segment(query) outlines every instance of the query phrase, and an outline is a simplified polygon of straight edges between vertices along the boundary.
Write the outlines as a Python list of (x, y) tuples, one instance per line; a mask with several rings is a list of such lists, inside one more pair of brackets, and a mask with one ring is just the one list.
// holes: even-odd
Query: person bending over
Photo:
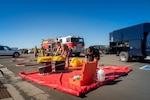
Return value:
[(67, 68), (68, 66), (69, 68), (69, 60), (72, 54), (72, 49), (71, 49), (65, 44), (63, 44), (62, 47), (62, 51), (61, 56), (63, 56), (66, 60), (65, 64)]
[(87, 52), (85, 56), (85, 61), (88, 61), (86, 62), (91, 61), (97, 61), (97, 63), (100, 58), (100, 54), (99, 51), (92, 46), (90, 46), (89, 48), (88, 46)]

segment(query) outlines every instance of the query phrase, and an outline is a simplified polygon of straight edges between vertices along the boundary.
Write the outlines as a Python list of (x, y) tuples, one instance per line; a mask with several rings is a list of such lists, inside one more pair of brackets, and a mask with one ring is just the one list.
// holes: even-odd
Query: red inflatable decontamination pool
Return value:
[(99, 87), (103, 85), (107, 84), (111, 81), (116, 80), (114, 79), (121, 77), (119, 76), (127, 75), (131, 70), (132, 72), (132, 69), (128, 67), (124, 66), (100, 66), (98, 67), (103, 67), (103, 68), (105, 72), (105, 81), (101, 82), (96, 81), (93, 83), (89, 85), (80, 86), (76, 86), (72, 84), (69, 83), (69, 78), (75, 74), (75, 73), (79, 73), (81, 70), (68, 71), (64, 72), (54, 73), (42, 75), (40, 75), (38, 71), (33, 72), (29, 72), (25, 73), (26, 72), (20, 72), (19, 75), (23, 78), (27, 79), (36, 83), (44, 85), (49, 87), (50, 88), (56, 89), (61, 91), (64, 92), (77, 96), (79, 96), (83, 95), (87, 93), (91, 90)]

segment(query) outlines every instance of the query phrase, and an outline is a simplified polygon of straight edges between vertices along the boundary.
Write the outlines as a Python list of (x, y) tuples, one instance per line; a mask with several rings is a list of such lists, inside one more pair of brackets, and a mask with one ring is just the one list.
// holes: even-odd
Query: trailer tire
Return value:
[(119, 57), (122, 62), (126, 62), (129, 61), (130, 58), (128, 53), (125, 51), (121, 51), (119, 55)]

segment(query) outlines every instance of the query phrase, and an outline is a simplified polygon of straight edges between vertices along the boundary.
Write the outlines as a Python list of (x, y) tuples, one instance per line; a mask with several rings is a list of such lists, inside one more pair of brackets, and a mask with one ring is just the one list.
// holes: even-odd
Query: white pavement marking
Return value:
[(150, 65), (146, 65), (144, 66), (139, 68), (139, 69), (146, 70), (150, 70)]

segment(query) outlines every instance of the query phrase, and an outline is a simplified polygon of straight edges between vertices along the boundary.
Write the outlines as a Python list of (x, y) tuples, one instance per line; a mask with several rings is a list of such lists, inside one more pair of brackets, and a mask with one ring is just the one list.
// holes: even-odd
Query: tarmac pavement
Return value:
[[(119, 61), (119, 58), (114, 55), (103, 55), (102, 54), (100, 62), (99, 60), (99, 65), (114, 65), (127, 66), (133, 69), (133, 71), (129, 73), (129, 75), (122, 77), (114, 81), (109, 84), (90, 92), (84, 97), (75, 97), (71, 95), (64, 93), (58, 91), (53, 89), (50, 89), (44, 86), (34, 84), (33, 82), (26, 80), (18, 76), (18, 72), (23, 71), (27, 72), (31, 71), (35, 71), (38, 67), (15, 67), (14, 65), (18, 63), (19, 62), (9, 62), (11, 58), (9, 57), (4, 58), (0, 58), (0, 68), (4, 73), (4, 75), (0, 75), (0, 79), (4, 85), (5, 86), (6, 86), (8, 91), (11, 95), (13, 97), (9, 98), (5, 98), (0, 100), (67, 100), (82, 100), (80, 99), (89, 100), (93, 99), (96, 100), (149, 100), (150, 96), (150, 88), (149, 86), (150, 82), (149, 78), (150, 74), (150, 71), (140, 70), (139, 68), (145, 65), (149, 65), (150, 63), (148, 62), (142, 63), (135, 61), (126, 63), (124, 62)], [(21, 57), (23, 57), (29, 60), (31, 59), (33, 60), (34, 59), (32, 55), (24, 55)], [(34, 61), (31, 62), (35, 63)]]

